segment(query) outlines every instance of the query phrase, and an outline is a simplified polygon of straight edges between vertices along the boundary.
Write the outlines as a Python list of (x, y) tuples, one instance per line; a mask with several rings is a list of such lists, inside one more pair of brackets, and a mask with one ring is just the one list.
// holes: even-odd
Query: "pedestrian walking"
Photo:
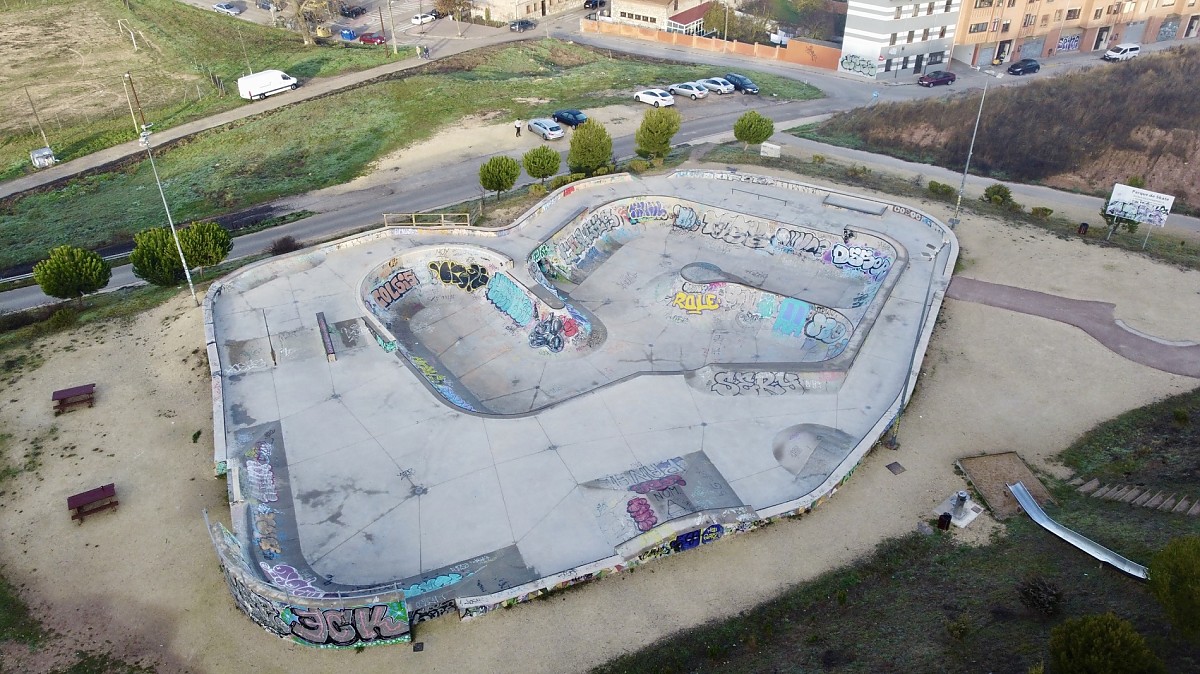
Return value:
[(516, 130), (515, 137), (521, 137), (522, 122), (519, 118), (514, 122), (515, 132)]

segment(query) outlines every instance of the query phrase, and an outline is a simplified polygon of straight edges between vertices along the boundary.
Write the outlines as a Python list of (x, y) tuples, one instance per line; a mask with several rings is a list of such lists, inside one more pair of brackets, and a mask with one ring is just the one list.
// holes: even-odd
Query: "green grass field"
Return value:
[[(586, 107), (629, 102), (629, 91), (657, 82), (695, 79), (708, 73), (710, 68), (610, 58), (579, 46), (548, 40), (472, 52), (437, 62), (430, 70), (287, 107), (205, 133), (156, 154), (156, 162), (175, 220), (181, 222), (222, 214), (281, 197), (342, 183), (362, 174), (376, 158), (425, 138), (469, 115), (498, 111), (507, 117), (530, 118), (566, 106)], [(131, 239), (136, 231), (165, 224), (162, 206), (147, 160), (121, 170), (81, 178), (56, 191), (26, 196), (6, 204), (0, 224), (0, 269), (41, 259), (51, 247), (67, 242), (88, 248)], [(756, 81), (783, 99), (811, 99), (821, 95), (815, 88), (783, 78), (753, 73)]]

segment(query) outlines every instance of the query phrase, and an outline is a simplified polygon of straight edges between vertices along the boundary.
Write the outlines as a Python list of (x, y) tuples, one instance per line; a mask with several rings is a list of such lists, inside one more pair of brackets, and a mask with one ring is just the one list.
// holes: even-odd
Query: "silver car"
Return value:
[(221, 3), (213, 4), (213, 9), (218, 12), (231, 16), (236, 16), (242, 13), (242, 9), (235, 6), (230, 3), (225, 2)]
[(532, 119), (528, 124), (528, 128), (531, 132), (539, 135), (545, 140), (558, 139), (564, 137), (564, 131), (560, 125), (552, 119), (546, 118)]
[(733, 84), (722, 78), (716, 77), (699, 80), (697, 83), (705, 87), (708, 91), (712, 91), (720, 95), (734, 92), (735, 88)]
[(702, 84), (695, 82), (674, 83), (668, 87), (668, 92), (673, 95), (686, 96), (693, 100), (706, 97), (709, 94), (707, 88)]

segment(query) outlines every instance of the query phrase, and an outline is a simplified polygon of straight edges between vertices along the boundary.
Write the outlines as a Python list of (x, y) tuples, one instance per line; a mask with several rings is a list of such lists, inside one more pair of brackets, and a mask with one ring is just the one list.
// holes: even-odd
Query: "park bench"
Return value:
[(56, 416), (78, 405), (86, 404), (90, 407), (94, 407), (94, 395), (95, 383), (54, 391), (52, 395), (52, 401), (55, 403), (54, 408)]
[(81, 524), (85, 516), (111, 508), (116, 508), (118, 504), (114, 483), (112, 483), (70, 496), (67, 500), (68, 509), (72, 513), (71, 518)]

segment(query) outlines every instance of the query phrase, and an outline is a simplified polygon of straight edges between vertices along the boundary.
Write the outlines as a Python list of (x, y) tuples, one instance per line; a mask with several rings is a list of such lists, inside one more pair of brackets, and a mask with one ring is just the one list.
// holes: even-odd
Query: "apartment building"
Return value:
[(519, 19), (529, 19), (538, 20), (543, 17), (560, 14), (582, 8), (584, 0), (474, 0), (472, 9), (473, 15), (481, 16), (490, 20), (503, 21), (511, 21)]
[(864, 78), (885, 80), (916, 76), (937, 68), (949, 59), (954, 42), (962, 0), (939, 0), (913, 3), (909, 0), (849, 0), (844, 40), (838, 69)]
[(965, 0), (957, 29), (958, 38), (953, 49), (953, 58), (974, 65), (1000, 64), (1023, 58), (1044, 58), (1056, 53), (1103, 51), (1112, 45), (1123, 42), (1144, 43), (1197, 37), (1200, 32), (1200, 7), (1197, 0), (1140, 0), (1115, 3), (1103, 0)]

